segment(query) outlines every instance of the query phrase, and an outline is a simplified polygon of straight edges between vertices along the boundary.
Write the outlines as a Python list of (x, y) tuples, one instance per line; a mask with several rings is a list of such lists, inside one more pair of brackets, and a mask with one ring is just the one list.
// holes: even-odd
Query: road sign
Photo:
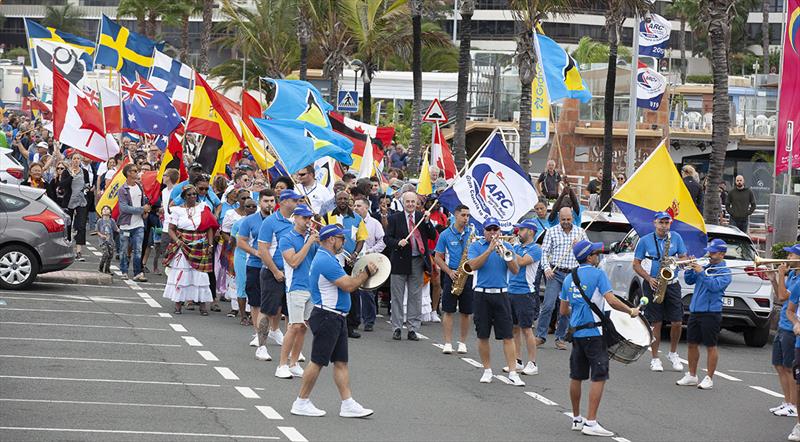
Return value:
[(444, 123), (448, 122), (448, 117), (441, 104), (438, 98), (434, 98), (423, 117), (423, 122), (436, 123)]
[(343, 112), (358, 112), (358, 101), (359, 97), (357, 91), (340, 90), (338, 91), (337, 110)]

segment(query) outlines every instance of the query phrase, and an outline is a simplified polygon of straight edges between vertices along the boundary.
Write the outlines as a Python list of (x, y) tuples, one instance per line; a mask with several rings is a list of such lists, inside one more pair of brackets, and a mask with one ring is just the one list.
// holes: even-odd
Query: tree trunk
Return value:
[(456, 166), (460, 171), (467, 159), (466, 144), (466, 121), (468, 108), (467, 97), (469, 85), (469, 77), (471, 66), (471, 21), (474, 10), (474, 0), (462, 0), (459, 55), (456, 111), (455, 130), (452, 146)]
[(308, 57), (308, 47), (311, 36), (310, 33), (310, 25), (309, 20), (300, 2), (298, 2), (297, 33), (300, 49), (300, 59), (299, 76), (300, 80), (307, 81)]
[(147, 30), (147, 34), (146, 32), (147, 37), (151, 39), (151, 40), (155, 40), (156, 36), (157, 24), (157, 20), (158, 14), (154, 11), (150, 11), (148, 15)]
[[(604, 133), (603, 162), (602, 166), (603, 174), (603, 179), (601, 183), (601, 189), (600, 204), (602, 208), (610, 200), (612, 195), (611, 188), (613, 153), (613, 133), (614, 103), (616, 84), (616, 72), (619, 37), (622, 19), (619, 15), (619, 19), (607, 17), (607, 22), (609, 50), (609, 54), (604, 105)], [(635, 112), (637, 109), (629, 109), (629, 112)]]
[(212, 18), (214, 0), (203, 0), (202, 15), (203, 24), (202, 28), (201, 43), (199, 62), (199, 71), (202, 73), (207, 73), (209, 68), (209, 53), (211, 45), (211, 36), (213, 27)]
[(721, 202), (719, 196), (719, 184), (721, 183), (729, 138), (730, 112), (730, 107), (728, 95), (728, 62), (727, 55), (729, 43), (727, 39), (729, 34), (727, 10), (731, 0), (709, 0), (709, 7), (710, 18), (709, 25), (709, 36), (711, 44), (711, 63), (713, 78), (712, 147), (708, 177), (708, 183), (705, 194), (704, 207), (704, 218), (706, 223), (713, 224), (718, 224), (721, 210)]
[(532, 81), (526, 81), (522, 80), (521, 85), (520, 110), (519, 135), (519, 163), (523, 170), (529, 174), (531, 169), (530, 158), (531, 121), (532, 107)]
[(680, 20), (680, 34), (679, 38), (680, 52), (681, 62), (680, 69), (681, 85), (686, 83), (687, 68), (686, 49), (686, 38), (685, 34), (686, 22), (686, 18), (682, 16)]
[(299, 79), (303, 81), (307, 81), (308, 56), (308, 43), (300, 42), (300, 62), (299, 75)]
[(762, 72), (764, 74), (768, 74), (770, 69), (769, 64), (769, 45), (770, 41), (769, 24), (769, 6), (770, 0), (762, 0), (762, 22), (761, 26), (762, 36), (762, 49), (763, 53)]
[(371, 108), (372, 104), (371, 89), (371, 61), (369, 62), (365, 62), (365, 69), (367, 70), (364, 75), (362, 75), (363, 88), (362, 97), (362, 121), (369, 124), (368, 122), (371, 121)]
[(330, 74), (329, 81), (329, 102), (336, 103), (338, 96), (339, 82), (339, 78), (341, 75), (341, 70), (336, 73), (333, 69)]
[(146, 17), (143, 11), (142, 10), (141, 15), (137, 16), (137, 33), (141, 34), (142, 35), (147, 35), (147, 22)]
[(190, 17), (188, 13), (184, 13), (181, 19), (181, 27), (180, 40), (181, 44), (180, 55), (181, 61), (186, 64), (188, 64), (190, 46), (189, 37), (189, 27), (190, 23), (189, 18)]
[[(419, 169), (422, 152), (421, 134), (422, 102), (422, 78), (421, 55), (422, 48), (421, 13), (422, 0), (411, 0), (410, 4), (412, 15), (412, 60), (413, 106), (411, 146), (409, 146), (409, 159), (408, 164), (411, 175), (415, 174)], [(370, 124), (369, 120), (364, 122)]]

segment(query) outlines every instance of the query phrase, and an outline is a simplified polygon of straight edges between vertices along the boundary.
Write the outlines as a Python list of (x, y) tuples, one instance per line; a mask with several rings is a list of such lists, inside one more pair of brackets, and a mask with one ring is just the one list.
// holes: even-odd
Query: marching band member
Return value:
[[(780, 416), (796, 417), (797, 413), (795, 393), (792, 377), (792, 368), (794, 364), (794, 334), (792, 330), (792, 323), (787, 316), (787, 310), (790, 300), (798, 305), (798, 299), (791, 298), (792, 289), (800, 280), (799, 264), (792, 263), (789, 267), (785, 263), (778, 267), (777, 275), (771, 272), (770, 278), (777, 300), (783, 302), (778, 325), (773, 343), (772, 363), (776, 370), (784, 397), (782, 404), (769, 410), (774, 414)], [(783, 248), (788, 254), (786, 259), (795, 260), (800, 260), (800, 243), (793, 246)]]
[[(643, 294), (650, 302), (645, 311), (645, 316), (653, 327), (654, 342), (651, 346), (652, 357), (651, 364), (651, 371), (662, 372), (663, 368), (658, 352), (661, 340), (661, 330), (663, 321), (669, 321), (671, 325), (670, 332), (670, 351), (667, 358), (672, 364), (673, 370), (682, 372), (683, 366), (677, 353), (677, 346), (682, 332), (683, 306), (681, 298), (681, 287), (677, 278), (667, 282), (666, 293), (662, 304), (653, 302), (654, 293), (658, 286), (660, 263), (668, 236), (670, 240), (669, 249), (666, 256), (676, 256), (680, 259), (686, 259), (687, 250), (682, 237), (677, 232), (670, 232), (672, 217), (668, 212), (657, 212), (654, 216), (655, 231), (640, 238), (634, 251), (633, 269), (645, 282), (642, 288)], [(650, 260), (651, 266), (649, 274), (642, 266), (642, 261), (646, 258)]]
[[(538, 368), (536, 364), (536, 343), (533, 331), (533, 326), (536, 314), (536, 303), (533, 297), (538, 297), (538, 293), (534, 292), (534, 282), (541, 258), (541, 249), (534, 241), (537, 230), (535, 220), (528, 219), (514, 226), (519, 229), (518, 235), (520, 242), (513, 247), (520, 270), (515, 274), (508, 273), (509, 286), (508, 290), (513, 322), (513, 333), (517, 358), (516, 369), (527, 375), (533, 375), (538, 374)], [(527, 364), (523, 366), (521, 356), (521, 347), (523, 335), (526, 343), (528, 358)], [(503, 371), (508, 371), (506, 366)]]
[[(571, 248), (580, 266), (565, 277), (560, 297), (560, 313), (569, 317), (570, 326), (574, 329), (572, 347), (570, 358), (570, 396), (573, 415), (572, 430), (595, 436), (614, 436), (613, 432), (605, 429), (597, 421), (597, 414), (606, 381), (609, 377), (609, 356), (601, 325), (601, 319), (594, 311), (605, 312), (605, 303), (609, 304), (611, 308), (626, 313), (635, 318), (639, 315), (639, 309), (629, 307), (614, 296), (608, 276), (597, 267), (603, 247), (602, 243), (594, 243), (582, 239)], [(585, 420), (580, 414), (580, 405), (582, 382), (591, 379), (587, 414)], [(586, 298), (597, 307), (594, 309), (587, 303)], [(573, 275), (578, 275), (578, 285), (574, 280)]]
[(442, 301), (442, 321), (444, 340), (442, 352), (447, 355), (453, 353), (452, 338), (453, 320), (457, 307), (460, 314), (460, 340), (457, 345), (457, 352), (462, 354), (467, 352), (466, 341), (468, 335), (470, 318), (473, 312), (473, 275), (468, 275), (460, 296), (456, 296), (452, 294), (453, 283), (462, 257), (469, 242), (471, 230), (468, 225), (470, 216), (468, 207), (464, 205), (459, 205), (453, 211), (454, 221), (452, 225), (441, 232), (435, 248), (434, 262), (441, 269)]
[[(717, 342), (722, 318), (722, 298), (726, 289), (731, 283), (730, 270), (727, 269), (724, 259), (727, 249), (727, 245), (722, 239), (713, 239), (704, 250), (709, 254), (710, 263), (704, 267), (695, 262), (684, 273), (685, 282), (689, 285), (696, 285), (689, 308), (690, 312), (687, 328), (688, 358), (689, 371), (684, 377), (676, 382), (678, 386), (696, 386), (700, 389), (707, 390), (713, 388), (713, 376), (715, 372), (718, 360)], [(699, 357), (699, 347), (700, 342), (707, 347), (707, 375), (698, 385), (697, 368)]]
[[(800, 397), (800, 312), (798, 312), (798, 299), (800, 299), (800, 284), (794, 284), (790, 291), (786, 316), (790, 319), (795, 337), (794, 349), (795, 357), (794, 355), (793, 375), (796, 384), (795, 389), (795, 401)], [(788, 441), (800, 441), (800, 416), (798, 416), (797, 421), (792, 431), (788, 437)], [(799, 404), (795, 402), (795, 407)]]
[(308, 321), (313, 337), (312, 344), (311, 361), (306, 367), (300, 391), (291, 408), (291, 414), (305, 416), (324, 416), (326, 412), (315, 407), (309, 397), (322, 368), (333, 361), (334, 367), (333, 377), (339, 391), (342, 401), (339, 416), (344, 417), (365, 417), (373, 414), (373, 410), (366, 409), (352, 398), (349, 382), (348, 357), (348, 335), (346, 318), (351, 302), (350, 294), (363, 284), (378, 270), (376, 265), (372, 263), (368, 264), (364, 271), (354, 276), (348, 276), (335, 256), (341, 252), (345, 239), (345, 231), (337, 225), (329, 225), (322, 228), (319, 233), (320, 247), (311, 264), (309, 279), (311, 288), (311, 300), (314, 306)]
[(484, 221), (484, 238), (475, 240), (469, 247), (468, 256), (468, 264), (475, 272), (474, 300), (475, 306), (474, 322), (478, 339), (478, 348), (484, 371), (480, 379), (480, 383), (490, 383), (493, 377), (490, 359), (489, 337), (493, 327), (496, 340), (503, 340), (503, 350), (509, 370), (508, 379), (516, 386), (525, 386), (516, 370), (516, 357), (513, 340), (511, 307), (507, 291), (508, 286), (507, 275), (508, 271), (515, 274), (520, 270), (515, 255), (511, 251), (512, 260), (506, 261), (502, 255), (501, 246), (510, 252), (512, 247), (498, 238), (500, 231), (499, 221), (491, 216)]

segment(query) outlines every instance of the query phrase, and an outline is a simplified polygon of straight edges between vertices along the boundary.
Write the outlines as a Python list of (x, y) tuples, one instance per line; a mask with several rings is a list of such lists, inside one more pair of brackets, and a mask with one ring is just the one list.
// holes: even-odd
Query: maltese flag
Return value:
[(56, 69), (53, 73), (53, 128), (54, 138), (66, 145), (80, 151), (86, 156), (96, 161), (105, 161), (119, 152), (119, 146), (111, 135), (106, 135), (101, 111), (93, 104), (82, 90), (67, 80)]
[(442, 173), (442, 176), (449, 182), (457, 177), (457, 170), (452, 153), (444, 137), (443, 137), (438, 123), (434, 127), (433, 142), (431, 148), (432, 161), (434, 165), (436, 165)]

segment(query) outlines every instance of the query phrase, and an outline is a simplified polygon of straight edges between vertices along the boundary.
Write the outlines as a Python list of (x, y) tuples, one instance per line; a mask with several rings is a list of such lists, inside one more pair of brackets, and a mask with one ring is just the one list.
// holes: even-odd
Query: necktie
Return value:
[[(412, 255), (416, 251), (418, 255), (419, 254), (422, 254), (424, 250), (423, 242), (422, 241), (421, 234), (418, 229), (413, 231), (412, 238), (413, 245), (415, 246), (416, 250), (412, 248)], [(413, 230), (415, 225), (414, 218), (414, 214), (412, 213), (408, 215), (408, 228), (410, 233)]]

